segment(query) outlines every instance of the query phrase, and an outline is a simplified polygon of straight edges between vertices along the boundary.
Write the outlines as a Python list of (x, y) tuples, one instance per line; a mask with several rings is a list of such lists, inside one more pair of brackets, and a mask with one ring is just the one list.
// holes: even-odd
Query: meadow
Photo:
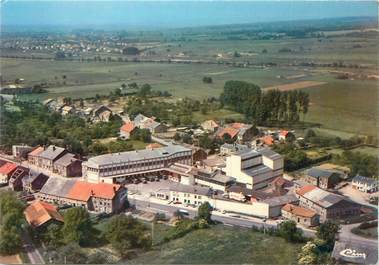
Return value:
[(129, 264), (248, 264), (296, 264), (297, 256), (302, 244), (295, 244), (287, 243), (284, 239), (276, 237), (268, 236), (258, 232), (253, 232), (247, 229), (227, 227), (220, 225), (212, 227), (212, 228), (194, 231), (181, 238), (154, 247), (152, 251), (147, 252), (140, 255), (136, 258), (128, 261)]
[[(53, 61), (41, 61), (13, 59), (3, 59), (2, 64), (2, 75), (8, 80), (19, 78), (24, 78), (28, 84), (32, 85), (37, 83), (46, 82), (52, 85), (48, 93), (29, 95), (23, 97), (42, 99), (60, 96), (69, 96), (73, 98), (86, 97), (92, 97), (97, 94), (107, 94), (124, 83), (136, 82), (140, 84), (149, 83), (156, 90), (167, 90), (177, 98), (189, 97), (201, 100), (207, 97), (218, 97), (226, 80), (241, 80), (251, 82), (263, 87), (269, 87), (302, 81), (325, 82), (323, 84), (302, 89), (310, 93), (310, 106), (309, 113), (304, 117), (305, 121), (321, 123), (323, 128), (356, 134), (368, 135), (375, 135), (377, 131), (378, 103), (378, 91), (377, 80), (343, 80), (337, 79), (326, 71), (308, 71), (294, 67), (246, 68), (239, 68), (221, 65), (195, 64), (121, 63), (109, 63)], [(213, 84), (206, 84), (201, 81), (204, 76), (212, 76)], [(279, 78), (293, 75), (304, 75), (300, 78), (292, 79)], [(216, 118), (223, 113), (208, 114), (208, 116)], [(66, 85), (62, 85), (64, 74)], [(197, 121), (201, 115), (196, 115)]]

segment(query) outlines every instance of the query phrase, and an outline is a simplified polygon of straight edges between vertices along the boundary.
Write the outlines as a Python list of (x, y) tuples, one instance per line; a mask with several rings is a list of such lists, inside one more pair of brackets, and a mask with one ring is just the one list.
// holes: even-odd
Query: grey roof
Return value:
[(273, 171), (272, 170), (272, 169), (268, 167), (263, 164), (259, 164), (259, 165), (251, 167), (252, 168), (244, 169), (243, 172), (244, 172), (250, 176), (254, 176), (265, 173)]
[(243, 149), (245, 150), (241, 150), (235, 153), (235, 155), (239, 156), (242, 158), (240, 159), (245, 159), (257, 157), (261, 155), (261, 154), (256, 151), (257, 150), (251, 149)]
[(309, 200), (316, 203), (325, 208), (328, 208), (342, 201), (349, 201), (348, 199), (341, 195), (336, 194), (323, 190), (319, 188), (316, 188), (306, 193), (302, 196)]
[(169, 145), (164, 147), (158, 148), (151, 150), (137, 150), (125, 152), (108, 154), (92, 157), (88, 161), (84, 163), (91, 167), (97, 168), (100, 166), (112, 165), (114, 163), (123, 163), (127, 162), (158, 158), (169, 156), (176, 153), (190, 151), (188, 152), (192, 152), (192, 150), (184, 147), (180, 145)]
[(227, 191), (230, 192), (237, 193), (241, 193), (246, 196), (251, 196), (253, 194), (253, 190), (251, 189), (246, 188), (246, 186), (238, 185), (239, 184), (235, 184), (227, 188)]
[(278, 153), (277, 153), (272, 150), (268, 148), (261, 148), (263, 149), (258, 149), (257, 151), (264, 156), (269, 158), (273, 160), (281, 159), (283, 157)]
[(76, 159), (74, 154), (68, 153), (64, 155), (56, 161), (55, 160), (55, 164), (64, 166), (68, 166), (73, 162), (79, 160), (77, 159)]
[(213, 193), (212, 189), (205, 187), (188, 185), (184, 185), (179, 183), (171, 183), (169, 187), (170, 191), (172, 191), (188, 193), (206, 196), (211, 196)]
[(51, 145), (49, 147), (42, 152), (39, 156), (40, 157), (47, 159), (54, 160), (63, 152), (66, 150), (63, 148)]
[(307, 171), (307, 175), (316, 178), (323, 177), (325, 176), (329, 178), (331, 176), (336, 172), (321, 169), (314, 167)]
[(299, 201), (295, 194), (289, 193), (288, 194), (281, 196), (274, 197), (261, 201), (268, 204), (271, 206), (279, 206), (284, 205), (288, 203), (291, 203)]
[(55, 177), (50, 177), (40, 191), (40, 193), (42, 193), (55, 196), (62, 197), (66, 198), (67, 195), (70, 190), (73, 186), (75, 184), (76, 180), (71, 179), (67, 179)]
[(378, 247), (377, 243), (370, 244), (368, 243), (364, 243), (361, 241), (353, 241), (355, 240), (344, 241), (340, 240), (335, 242), (334, 248), (332, 253), (332, 257), (336, 259), (337, 261), (355, 264), (377, 264), (378, 260)]
[(147, 119), (147, 117), (141, 114), (139, 114), (134, 118), (133, 122), (134, 122), (136, 126), (139, 126), (140, 124), (143, 120)]
[(357, 182), (369, 185), (374, 185), (378, 183), (378, 181), (372, 178), (365, 177), (363, 176), (358, 175), (356, 176), (352, 179), (353, 182)]
[(248, 146), (247, 145), (237, 144), (232, 144), (224, 143), (221, 147), (221, 148), (230, 149), (228, 150), (238, 151), (248, 149)]

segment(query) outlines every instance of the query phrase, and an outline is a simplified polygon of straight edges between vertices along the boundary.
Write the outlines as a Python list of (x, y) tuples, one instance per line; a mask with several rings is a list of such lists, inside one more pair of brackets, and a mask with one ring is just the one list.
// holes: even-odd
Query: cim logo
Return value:
[(366, 259), (366, 254), (364, 253), (356, 252), (358, 251), (349, 248), (348, 249), (342, 250), (340, 253), (340, 255), (351, 258), (361, 258)]

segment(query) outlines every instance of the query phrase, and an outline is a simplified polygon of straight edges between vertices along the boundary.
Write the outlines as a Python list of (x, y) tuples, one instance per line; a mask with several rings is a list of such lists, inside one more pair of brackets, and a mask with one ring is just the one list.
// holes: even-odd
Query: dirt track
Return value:
[(263, 90), (268, 90), (277, 89), (281, 91), (287, 91), (292, 90), (305, 88), (323, 85), (324, 84), (326, 84), (326, 82), (310, 81), (299, 81), (301, 82), (296, 82), (287, 84), (272, 86), (263, 88)]

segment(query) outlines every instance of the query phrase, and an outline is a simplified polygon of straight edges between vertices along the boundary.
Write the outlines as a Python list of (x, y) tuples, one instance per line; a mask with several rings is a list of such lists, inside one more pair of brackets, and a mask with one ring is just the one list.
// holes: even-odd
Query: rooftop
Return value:
[(44, 148), (40, 146), (37, 147), (32, 151), (28, 154), (30, 155), (35, 156), (37, 156), (44, 151)]
[(325, 208), (328, 208), (342, 201), (350, 202), (348, 199), (341, 195), (335, 194), (321, 189), (311, 185), (303, 187), (296, 193), (311, 201), (316, 203)]
[(362, 176), (358, 175), (354, 177), (352, 181), (355, 182), (357, 182), (369, 185), (374, 185), (378, 183), (379, 182), (375, 179)]
[(53, 160), (55, 159), (61, 154), (65, 151), (65, 149), (61, 147), (53, 146), (55, 145), (50, 145), (49, 147), (45, 149), (42, 153), (38, 154), (40, 155), (38, 156), (46, 159)]
[(98, 168), (104, 166), (115, 164), (148, 159), (152, 159), (164, 157), (169, 156), (176, 153), (183, 152), (191, 152), (191, 149), (186, 148), (180, 145), (169, 145), (164, 147), (158, 148), (151, 150), (137, 150), (125, 152), (108, 154), (92, 157), (88, 161), (83, 163), (91, 167)]
[(76, 181), (74, 185), (72, 186), (67, 195), (68, 198), (81, 201), (88, 201), (88, 200), (91, 196), (106, 199), (113, 199), (116, 194), (116, 193), (120, 188), (121, 186), (116, 184), (100, 183), (90, 183), (82, 181)]
[(64, 220), (62, 216), (57, 210), (55, 206), (47, 203), (45, 202), (39, 201), (37, 200), (30, 205), (24, 210), (24, 214), (26, 219), (29, 224), (35, 227), (38, 227), (49, 221), (53, 219), (58, 221), (63, 222)]
[(261, 201), (268, 204), (271, 206), (279, 206), (284, 205), (289, 203), (293, 203), (298, 201), (298, 198), (294, 195), (296, 194), (288, 193), (288, 194), (281, 196), (274, 197)]
[(170, 188), (170, 191), (180, 192), (187, 193), (195, 194), (205, 196), (211, 196), (213, 192), (212, 191), (210, 188), (204, 187), (199, 186), (185, 185), (178, 183), (170, 183), (169, 190)]
[(7, 162), (1, 166), (0, 169), (0, 174), (8, 175), (9, 174), (17, 168), (17, 165), (15, 163)]
[(308, 170), (307, 171), (307, 175), (315, 178), (324, 177), (328, 177), (328, 178), (332, 176), (336, 172), (328, 170), (321, 169), (316, 167), (314, 167)]
[(305, 208), (291, 204), (287, 204), (281, 209), (284, 211), (289, 212), (297, 216), (306, 217), (311, 218), (318, 214), (315, 211)]
[(68, 153), (64, 155), (55, 162), (55, 164), (64, 166), (68, 166), (73, 162), (79, 160), (77, 159), (76, 159), (74, 154)]

